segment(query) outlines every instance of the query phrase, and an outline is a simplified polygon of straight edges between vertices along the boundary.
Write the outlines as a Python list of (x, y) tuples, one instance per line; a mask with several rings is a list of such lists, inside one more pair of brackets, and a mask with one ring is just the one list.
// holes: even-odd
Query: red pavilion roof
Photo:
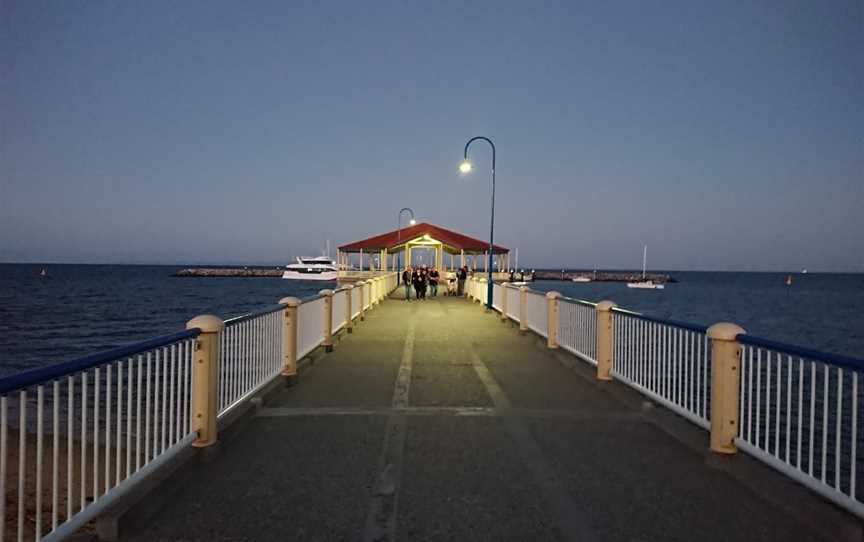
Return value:
[[(402, 228), (401, 232), (396, 230), (340, 246), (338, 249), (343, 252), (375, 251), (385, 249), (391, 252), (393, 248), (400, 247), (408, 241), (427, 235), (443, 243), (447, 252), (456, 253), (463, 250), (467, 253), (482, 253), (488, 250), (489, 242), (467, 236), (458, 232), (427, 223), (420, 223), (415, 225)], [(494, 254), (508, 253), (509, 249), (494, 244)]]

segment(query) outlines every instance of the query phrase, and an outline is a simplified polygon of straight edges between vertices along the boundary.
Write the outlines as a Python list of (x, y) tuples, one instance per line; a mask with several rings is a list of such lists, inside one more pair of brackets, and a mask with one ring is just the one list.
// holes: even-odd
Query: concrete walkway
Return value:
[(135, 530), (134, 540), (239, 541), (243, 540), (616, 541), (645, 540), (834, 540), (859, 536), (860, 530), (849, 516), (743, 454), (728, 459), (708, 453), (708, 435), (665, 409), (655, 407), (621, 384), (596, 382), (591, 367), (564, 352), (547, 350), (545, 341), (531, 334), (520, 335), (515, 327), (465, 300), (441, 297), (423, 302), (386, 301), (302, 375), (298, 385), (273, 392), (255, 416), (208, 461), (187, 469), (155, 518)]

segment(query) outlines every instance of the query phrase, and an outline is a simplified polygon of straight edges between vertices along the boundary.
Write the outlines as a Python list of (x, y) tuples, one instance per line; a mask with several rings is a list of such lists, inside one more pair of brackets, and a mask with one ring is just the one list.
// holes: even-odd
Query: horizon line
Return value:
[[(227, 263), (201, 262), (197, 263), (157, 262), (88, 262), (8, 261), (0, 261), (0, 265), (40, 265), (44, 266), (55, 265), (120, 266), (196, 267), (283, 267), (287, 264), (273, 263)], [(704, 268), (682, 269), (665, 269), (657, 268), (649, 271), (654, 273), (689, 272), (746, 273), (830, 274), (864, 274), (864, 269), (858, 270), (849, 270), (801, 269), (797, 270), (781, 269), (708, 269)], [(519, 268), (524, 270), (547, 271), (556, 271), (560, 269), (568, 272), (619, 271), (642, 271), (636, 268), (598, 267), (589, 268), (570, 266), (554, 266), (536, 267), (527, 266)]]

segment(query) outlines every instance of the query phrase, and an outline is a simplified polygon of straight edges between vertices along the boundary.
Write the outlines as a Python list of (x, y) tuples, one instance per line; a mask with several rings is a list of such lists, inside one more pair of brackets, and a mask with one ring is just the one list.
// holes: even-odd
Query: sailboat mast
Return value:
[(642, 279), (645, 280), (646, 276), (646, 272), (647, 250), (647, 245), (643, 245), (643, 258), (642, 275)]

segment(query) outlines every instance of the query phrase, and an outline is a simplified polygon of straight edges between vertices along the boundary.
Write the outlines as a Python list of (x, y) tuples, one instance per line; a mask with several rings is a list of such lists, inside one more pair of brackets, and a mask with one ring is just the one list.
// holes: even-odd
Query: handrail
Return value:
[(324, 297), (325, 296), (319, 293), (318, 294), (314, 294), (300, 299), (300, 304), (312, 302)]
[(275, 305), (266, 307), (256, 311), (231, 318), (224, 321), (225, 325), (231, 324), (235, 324), (279, 311), (285, 308), (285, 304), (277, 304)]
[(596, 307), (597, 303), (595, 303), (588, 301), (569, 297), (565, 296), (562, 296), (558, 299), (585, 306), (593, 307), (591, 308)]
[(848, 368), (856, 370), (864, 370), (864, 359), (861, 359), (833, 353), (823, 352), (762, 338), (747, 334), (738, 334), (735, 339), (740, 343), (753, 346), (766, 348), (788, 354), (797, 356), (811, 360)]
[(673, 326), (700, 333), (706, 333), (709, 326), (702, 325), (655, 317), (623, 309), (614, 306), (611, 311), (634, 317), (643, 320)]
[(134, 354), (146, 351), (177, 342), (184, 339), (197, 337), (202, 331), (197, 328), (193, 328), (100, 352), (82, 357), (77, 359), (27, 371), (0, 379), (0, 394), (4, 394), (33, 385), (68, 375)]

